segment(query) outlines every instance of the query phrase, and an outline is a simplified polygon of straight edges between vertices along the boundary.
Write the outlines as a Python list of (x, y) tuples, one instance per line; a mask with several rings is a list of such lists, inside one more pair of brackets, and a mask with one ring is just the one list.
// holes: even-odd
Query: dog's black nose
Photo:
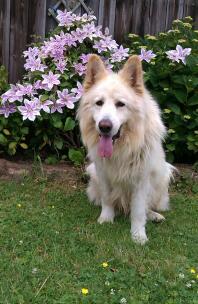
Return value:
[(102, 119), (99, 123), (99, 127), (100, 131), (104, 134), (108, 134), (112, 129), (113, 126), (111, 121), (108, 119)]

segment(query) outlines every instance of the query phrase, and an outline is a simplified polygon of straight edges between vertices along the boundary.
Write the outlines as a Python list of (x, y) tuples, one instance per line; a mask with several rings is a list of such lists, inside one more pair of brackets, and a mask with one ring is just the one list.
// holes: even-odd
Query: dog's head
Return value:
[(96, 55), (91, 55), (87, 66), (87, 70), (84, 82), (84, 95), (81, 101), (79, 112), (80, 125), (84, 144), (88, 146), (98, 143), (98, 152), (101, 157), (112, 157), (114, 141), (125, 135), (126, 130), (133, 128), (136, 128), (144, 113), (141, 100), (144, 93), (143, 75), (141, 62), (138, 56), (131, 56), (127, 61), (122, 69), (117, 74), (107, 71), (101, 59)]

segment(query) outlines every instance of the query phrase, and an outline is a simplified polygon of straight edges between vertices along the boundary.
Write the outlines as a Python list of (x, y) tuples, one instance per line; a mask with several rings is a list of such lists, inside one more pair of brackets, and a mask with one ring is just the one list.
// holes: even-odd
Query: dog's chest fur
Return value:
[(126, 155), (126, 150), (125, 152), (123, 148), (123, 152), (118, 155), (115, 154), (111, 159), (101, 159), (97, 157), (95, 159), (96, 168), (99, 179), (100, 184), (107, 182), (111, 190), (109, 200), (113, 202), (118, 206), (123, 208), (125, 213), (128, 213), (129, 209), (129, 203), (131, 200), (131, 196), (133, 192), (136, 185), (137, 185), (140, 178), (144, 174), (145, 166), (145, 156), (143, 152), (139, 150), (139, 153), (133, 153)]

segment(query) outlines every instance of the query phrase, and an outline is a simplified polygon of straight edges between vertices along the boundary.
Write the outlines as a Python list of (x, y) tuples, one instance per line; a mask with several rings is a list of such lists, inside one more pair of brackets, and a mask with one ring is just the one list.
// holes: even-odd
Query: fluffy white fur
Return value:
[[(84, 144), (87, 148), (91, 164), (87, 167), (87, 171), (90, 176), (90, 180), (87, 191), (89, 199), (97, 204), (101, 204), (102, 210), (98, 222), (101, 223), (114, 221), (115, 213), (115, 208), (123, 209), (126, 214), (130, 212), (131, 222), (131, 234), (133, 239), (137, 242), (143, 244), (147, 241), (147, 237), (145, 227), (147, 219), (158, 221), (164, 220), (164, 217), (155, 211), (162, 210), (167, 210), (169, 206), (168, 186), (172, 170), (172, 166), (165, 161), (165, 157), (162, 145), (162, 141), (165, 134), (165, 128), (160, 117), (160, 112), (157, 104), (145, 88), (143, 83), (143, 79), (141, 63), (137, 56), (132, 56), (127, 62), (118, 74), (107, 72), (100, 58), (92, 54), (88, 64), (84, 85), (85, 92), (80, 104), (78, 115), (82, 137)], [(107, 118), (113, 123), (112, 135), (115, 135), (120, 128), (120, 138), (116, 139), (113, 148), (113, 155), (109, 158), (101, 158), (98, 154), (98, 144), (100, 131), (98, 127), (100, 120)], [(125, 104), (122, 108), (117, 106), (118, 100)], [(103, 101), (102, 107), (96, 104), (99, 99)]]

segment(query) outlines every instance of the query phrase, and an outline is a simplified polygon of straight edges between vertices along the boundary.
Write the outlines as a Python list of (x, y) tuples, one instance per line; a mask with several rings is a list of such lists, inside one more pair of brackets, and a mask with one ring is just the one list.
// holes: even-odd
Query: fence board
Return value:
[(65, 5), (69, 9), (74, 9), (78, 4), (78, 9), (74, 13), (86, 13), (87, 7), (94, 12), (98, 20), (98, 24), (102, 25), (103, 29), (109, 26), (110, 32), (119, 43), (123, 42), (125, 36), (130, 32), (142, 35), (147, 34), (153, 34), (170, 29), (173, 20), (191, 15), (195, 22), (195, 27), (198, 28), (198, 0), (106, 0), (30, 0), (0, 0), (0, 64), (4, 64), (8, 68), (11, 83), (21, 79), (23, 72), (23, 62), (22, 53), (26, 48), (28, 44), (35, 40), (34, 35), (44, 37), (50, 31), (54, 29), (57, 24), (55, 20), (52, 16), (48, 16), (48, 8), (56, 6), (60, 9), (64, 9)]
[(6, 66), (7, 70), (9, 70), (9, 39), (10, 19), (10, 0), (4, 0), (0, 1), (0, 65), (3, 64)]
[(123, 0), (117, 0), (116, 5), (115, 23), (115, 27), (114, 36), (117, 41), (123, 41), (125, 34), (129, 32), (132, 22), (132, 9), (131, 0), (121, 1)]
[(28, 29), (27, 42), (29, 43), (33, 41), (37, 41), (38, 39), (35, 37), (31, 37), (34, 35), (39, 36), (44, 39), (45, 35), (46, 15), (47, 14), (46, 7), (46, 0), (39, 1), (37, 0), (32, 0), (30, 1), (29, 2), (28, 22)]
[(99, 13), (98, 18), (98, 22), (101, 26), (103, 23), (104, 9), (104, 0), (100, 0), (99, 3)]
[(95, 17), (96, 15), (96, 17), (98, 21), (99, 13), (99, 0), (87, 0), (86, 2), (87, 6), (93, 10)]
[(115, 14), (116, 4), (116, 0), (111, 0), (110, 5), (110, 12), (109, 19), (110, 17), (109, 22), (109, 30), (111, 35), (114, 35), (115, 19)]
[(45, 32), (46, 34), (54, 29), (57, 24), (55, 20), (50, 15), (49, 17), (48, 10), (49, 8), (53, 8), (53, 7), (57, 2), (57, 0), (47, 0), (47, 7), (46, 5), (47, 15), (48, 13), (46, 20), (46, 28)]
[(28, 8), (29, 2), (26, 0), (15, 1), (11, 0), (10, 15), (10, 54), (9, 75), (10, 75), (9, 80), (12, 82), (18, 81), (22, 77), (23, 71), (22, 67), (24, 63), (24, 60), (22, 56), (22, 53), (26, 47), (27, 43), (28, 20)]

